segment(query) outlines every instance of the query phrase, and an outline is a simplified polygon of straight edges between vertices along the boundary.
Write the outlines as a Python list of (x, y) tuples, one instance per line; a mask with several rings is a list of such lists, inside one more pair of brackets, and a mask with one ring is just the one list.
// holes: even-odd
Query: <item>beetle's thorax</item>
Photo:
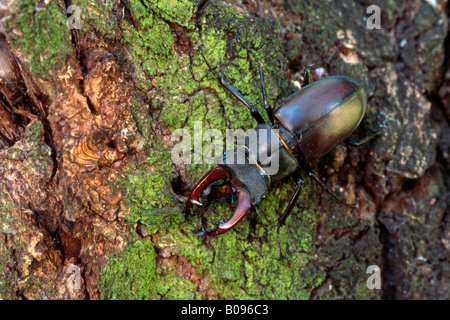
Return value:
[(250, 193), (253, 204), (257, 203), (262, 195), (267, 191), (271, 182), (278, 181), (285, 177), (289, 176), (299, 168), (299, 164), (295, 158), (286, 148), (286, 144), (280, 137), (280, 132), (276, 129), (271, 128), (268, 124), (260, 124), (254, 130), (249, 130), (247, 135), (242, 143), (238, 144), (237, 148), (225, 154), (222, 165), (232, 172), (236, 176), (237, 180), (241, 181), (245, 189)]

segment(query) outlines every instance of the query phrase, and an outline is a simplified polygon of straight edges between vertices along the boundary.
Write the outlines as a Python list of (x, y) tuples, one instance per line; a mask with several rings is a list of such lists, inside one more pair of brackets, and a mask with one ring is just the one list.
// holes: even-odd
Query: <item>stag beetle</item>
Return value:
[[(299, 174), (302, 169), (323, 188), (341, 202), (344, 202), (324, 185), (309, 167), (308, 163), (320, 158), (342, 142), (346, 142), (357, 147), (366, 142), (379, 133), (372, 134), (359, 142), (348, 138), (361, 122), (365, 114), (367, 99), (366, 92), (362, 84), (355, 80), (346, 76), (329, 76), (311, 83), (311, 71), (329, 63), (332, 56), (339, 48), (323, 63), (313, 65), (305, 69), (304, 76), (304, 86), (286, 99), (283, 104), (274, 112), (268, 102), (262, 68), (262, 64), (253, 51), (245, 46), (236, 34), (236, 41), (251, 54), (259, 66), (260, 80), (265, 110), (272, 124), (267, 124), (256, 108), (242, 95), (211, 67), (199, 45), (199, 52), (212, 73), (229, 92), (248, 108), (251, 114), (258, 124), (255, 129), (258, 140), (258, 149), (269, 149), (275, 144), (279, 146), (277, 155), (279, 163), (279, 170), (273, 174), (267, 174), (259, 162), (248, 162), (244, 164), (221, 164), (207, 173), (194, 188), (187, 201), (185, 214), (189, 215), (193, 204), (201, 206), (200, 197), (203, 191), (216, 181), (223, 180), (232, 187), (233, 192), (237, 193), (238, 198), (237, 207), (232, 217), (225, 222), (217, 223), (215, 229), (207, 230), (203, 227), (199, 231), (192, 231), (201, 236), (219, 235), (228, 231), (238, 224), (247, 213), (252, 206), (256, 206), (271, 184), (289, 176), (296, 176), (297, 188), (283, 213), (278, 220), (278, 228), (284, 224), (294, 205), (301, 191), (303, 180)], [(260, 139), (262, 129), (267, 130), (277, 129), (277, 139)], [(226, 153), (224, 157), (236, 157), (238, 152), (238, 148), (231, 153)], [(244, 150), (249, 148), (244, 144)]]

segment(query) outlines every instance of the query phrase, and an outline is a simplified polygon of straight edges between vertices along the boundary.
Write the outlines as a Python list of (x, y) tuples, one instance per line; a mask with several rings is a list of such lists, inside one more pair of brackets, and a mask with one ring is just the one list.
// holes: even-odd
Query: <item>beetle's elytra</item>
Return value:
[[(373, 135), (363, 140), (359, 143), (348, 138), (353, 131), (357, 128), (364, 116), (366, 108), (367, 98), (364, 87), (357, 80), (344, 76), (334, 76), (326, 77), (311, 83), (311, 71), (321, 65), (315, 65), (306, 69), (304, 87), (288, 97), (284, 103), (274, 112), (268, 103), (261, 63), (252, 50), (245, 46), (236, 35), (236, 40), (253, 56), (259, 66), (261, 84), (264, 101), (264, 107), (271, 122), (267, 124), (257, 110), (238, 91), (225, 81), (223, 75), (219, 76), (209, 64), (200, 47), (199, 51), (213, 74), (229, 92), (247, 107), (258, 124), (255, 130), (258, 141), (257, 148), (268, 150), (276, 143), (280, 151), (269, 156), (276, 156), (279, 163), (279, 170), (275, 173), (268, 173), (259, 165), (250, 163), (242, 164), (222, 164), (209, 172), (200, 180), (191, 193), (186, 204), (186, 214), (190, 214), (192, 204), (201, 206), (200, 197), (203, 191), (214, 182), (220, 180), (226, 180), (238, 197), (237, 207), (233, 216), (225, 222), (217, 225), (214, 229), (193, 231), (199, 235), (219, 235), (233, 228), (247, 213), (251, 207), (257, 205), (261, 198), (269, 188), (270, 184), (288, 176), (296, 176), (297, 188), (287, 207), (278, 220), (278, 226), (282, 226), (291, 211), (300, 193), (303, 180), (299, 174), (302, 169), (324, 188), (331, 193), (317, 177), (307, 164), (318, 159), (330, 151), (337, 145), (345, 141), (353, 145), (359, 145), (369, 140)], [(272, 130), (278, 129), (277, 139), (260, 139), (262, 129)], [(228, 153), (223, 158), (236, 156), (239, 150)], [(340, 199), (332, 193), (336, 199)]]
[(307, 162), (315, 160), (323, 156), (348, 137), (360, 123), (365, 113), (367, 97), (363, 86), (355, 80), (345, 76), (331, 76), (316, 81), (291, 95), (281, 107), (275, 112), (274, 116), (280, 126), (297, 136), (301, 135), (301, 139), (297, 142), (298, 150), (303, 160)]

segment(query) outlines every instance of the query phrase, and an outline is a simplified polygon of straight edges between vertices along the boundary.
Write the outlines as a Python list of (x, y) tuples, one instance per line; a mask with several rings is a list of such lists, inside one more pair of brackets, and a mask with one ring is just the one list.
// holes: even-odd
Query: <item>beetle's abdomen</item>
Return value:
[(361, 121), (365, 113), (367, 98), (363, 86), (355, 80), (344, 76), (330, 76), (314, 82), (290, 96), (283, 105), (275, 112), (275, 117), (283, 127), (298, 137), (298, 151), (305, 161), (315, 160), (327, 153), (349, 136)]

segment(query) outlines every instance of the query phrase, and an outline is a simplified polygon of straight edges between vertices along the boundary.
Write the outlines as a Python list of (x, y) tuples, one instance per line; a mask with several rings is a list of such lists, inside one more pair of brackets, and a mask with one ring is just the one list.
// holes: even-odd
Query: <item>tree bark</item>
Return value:
[[(62, 1), (8, 0), (0, 5), (0, 269), (0, 297), (7, 299), (450, 299), (449, 251), (450, 247), (449, 194), (450, 46), (448, 22), (449, 5), (446, 0), (429, 1), (385, 2), (380, 3), (380, 28), (369, 29), (374, 16), (366, 11), (371, 1), (348, 1), (338, 4), (323, 1), (186, 0)], [(303, 83), (303, 68), (326, 59), (340, 46), (328, 67), (313, 72), (313, 79), (336, 74), (351, 76), (365, 85), (368, 95), (367, 115), (352, 137), (358, 139), (382, 129), (381, 135), (359, 148), (341, 145), (312, 166), (323, 182), (348, 203), (357, 203), (356, 209), (344, 206), (308, 178), (291, 216), (277, 234), (276, 221), (296, 189), (292, 177), (272, 186), (258, 206), (259, 216), (252, 210), (234, 230), (217, 237), (199, 237), (190, 231), (199, 228), (206, 217), (209, 224), (231, 215), (233, 205), (214, 200), (209, 209), (186, 221), (183, 212), (189, 191), (214, 164), (208, 163), (174, 164), (170, 153), (179, 141), (172, 135), (176, 129), (187, 129), (195, 140), (194, 129), (201, 121), (202, 130), (250, 129), (256, 126), (247, 109), (222, 88), (198, 52), (200, 44), (211, 66), (263, 113), (258, 64), (235, 40), (236, 33), (262, 62), (270, 105), (277, 107)], [(381, 273), (381, 289), (371, 287), (379, 269)]]

